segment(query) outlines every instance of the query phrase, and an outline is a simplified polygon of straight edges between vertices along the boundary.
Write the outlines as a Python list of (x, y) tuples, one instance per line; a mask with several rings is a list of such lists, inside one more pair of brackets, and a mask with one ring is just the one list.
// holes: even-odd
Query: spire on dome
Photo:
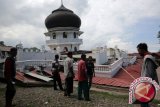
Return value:
[(61, 5), (63, 5), (63, 0), (61, 0)]

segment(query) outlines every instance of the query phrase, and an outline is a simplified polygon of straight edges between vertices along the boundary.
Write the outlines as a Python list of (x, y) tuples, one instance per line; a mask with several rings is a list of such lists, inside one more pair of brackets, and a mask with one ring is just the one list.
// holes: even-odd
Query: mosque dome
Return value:
[(63, 4), (60, 6), (61, 7), (53, 11), (52, 12), (45, 20), (45, 24), (47, 28), (48, 29), (58, 27), (74, 27), (79, 28), (81, 24), (81, 19), (76, 14), (75, 15), (73, 11), (68, 9), (63, 6)]

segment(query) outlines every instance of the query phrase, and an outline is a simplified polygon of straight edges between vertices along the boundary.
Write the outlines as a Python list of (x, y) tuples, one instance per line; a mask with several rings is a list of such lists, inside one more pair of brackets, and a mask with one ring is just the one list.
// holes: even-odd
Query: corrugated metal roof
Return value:
[[(126, 73), (126, 72), (121, 69), (120, 70), (113, 78), (97, 77), (93, 77), (92, 83), (93, 82), (94, 84), (107, 85), (112, 86), (125, 87), (129, 87), (131, 82), (134, 80)], [(142, 65), (141, 60), (138, 60), (136, 64), (132, 65), (129, 66), (125, 68), (128, 72), (136, 78), (140, 77), (141, 65), (141, 63)], [(77, 75), (75, 79), (76, 81), (77, 79)]]
[(42, 80), (46, 82), (48, 82), (54, 79), (48, 77), (39, 75), (35, 73), (29, 72), (27, 73), (25, 73), (25, 74), (38, 79)]
[[(131, 82), (133, 81), (132, 77), (129, 76), (126, 72), (121, 69), (120, 70), (113, 78), (101, 77), (93, 77), (93, 81), (92, 79), (93, 84), (105, 85), (119, 87), (129, 87)], [(143, 61), (139, 60), (138, 60), (136, 64), (132, 65), (129, 66), (125, 68), (132, 76), (136, 78), (140, 77), (141, 65), (142, 63), (141, 62)], [(25, 76), (23, 73), (18, 73), (17, 71), (16, 79), (17, 79), (23, 82), (26, 81), (29, 83), (33, 81), (37, 81), (35, 80), (34, 80)], [(37, 74), (36, 75), (36, 71), (33, 71), (27, 74), (36, 78), (41, 79), (45, 81), (49, 81), (51, 80), (49, 77), (49, 80), (47, 76), (47, 79), (45, 76), (41, 76)], [(63, 73), (60, 73), (62, 81), (63, 79), (64, 81), (64, 77)], [(73, 80), (77, 80), (77, 75), (75, 75), (75, 79)], [(46, 71), (50, 74), (51, 74), (51, 71)]]

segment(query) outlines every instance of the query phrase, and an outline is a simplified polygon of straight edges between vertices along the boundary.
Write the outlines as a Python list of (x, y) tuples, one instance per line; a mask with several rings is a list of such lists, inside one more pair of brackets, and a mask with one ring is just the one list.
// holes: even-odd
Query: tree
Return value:
[(5, 46), (4, 41), (0, 41), (0, 45)]

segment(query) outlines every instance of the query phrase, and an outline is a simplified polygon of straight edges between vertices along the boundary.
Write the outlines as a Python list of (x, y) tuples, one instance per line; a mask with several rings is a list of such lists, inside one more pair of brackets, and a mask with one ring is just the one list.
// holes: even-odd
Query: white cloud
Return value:
[(6, 45), (6, 43), (9, 45), (15, 46), (19, 43), (21, 42), (23, 43), (25, 47), (32, 47), (34, 46), (41, 47), (41, 45), (45, 45), (45, 36), (42, 34), (45, 32), (44, 29), (37, 28), (33, 26), (25, 24), (23, 25), (16, 24), (18, 25), (15, 25), (13, 26), (0, 28), (0, 33), (3, 41), (4, 40)]
[[(160, 0), (64, 0), (65, 7), (74, 11), (74, 13), (80, 16), (82, 22), (81, 29), (85, 33), (79, 38), (83, 38), (83, 44), (80, 49), (90, 49), (95, 47), (100, 46), (108, 45), (108, 47), (113, 47), (117, 44), (119, 48), (127, 49), (130, 51), (134, 51), (135, 47), (131, 37), (135, 36), (133, 32), (128, 32), (130, 31), (128, 28), (134, 25), (147, 18), (160, 19)], [(43, 33), (47, 31), (46, 30), (44, 23), (45, 18), (55, 9), (56, 9), (61, 5), (60, 0), (37, 0), (39, 1), (32, 0), (13, 0), (15, 1), (9, 0), (0, 1), (0, 16), (1, 14), (0, 21), (1, 25), (0, 26), (0, 30), (1, 40), (4, 40), (6, 43), (15, 45), (16, 43), (20, 41), (26, 46), (36, 46), (40, 47), (41, 45), (45, 44), (45, 37)], [(157, 48), (152, 48), (155, 49)]]
[[(156, 18), (160, 18), (160, 1), (158, 0), (135, 0), (137, 1), (129, 0), (100, 0), (102, 1), (89, 0), (90, 9), (89, 10), (88, 14), (82, 16), (82, 29), (85, 32), (84, 35), (87, 36), (82, 38), (87, 39), (86, 42), (84, 39), (84, 44), (82, 47), (85, 48), (97, 46), (97, 42), (101, 45), (107, 43), (107, 45), (112, 46), (112, 47), (116, 44), (123, 48), (124, 47), (130, 51), (133, 51), (133, 46), (134, 48), (131, 38), (132, 38), (134, 33), (130, 32), (130, 34), (128, 34), (129, 30), (128, 27), (132, 26), (144, 19), (147, 18), (151, 18), (155, 17)], [(93, 41), (94, 42), (88, 45), (87, 43), (88, 41), (89, 40)], [(86, 43), (87, 45), (85, 46)]]
[[(107, 42), (107, 46), (110, 47), (115, 48), (113, 47), (118, 46), (118, 48), (122, 49), (123, 50), (128, 51), (128, 47), (132, 47), (134, 45), (130, 42), (128, 42), (121, 38), (120, 38), (114, 37), (116, 38), (111, 38), (110, 41)], [(130, 51), (132, 52), (136, 49), (134, 48), (130, 49)]]
[(157, 44), (152, 44), (148, 46), (148, 50), (151, 52), (155, 52), (160, 51), (160, 44), (156, 43)]

